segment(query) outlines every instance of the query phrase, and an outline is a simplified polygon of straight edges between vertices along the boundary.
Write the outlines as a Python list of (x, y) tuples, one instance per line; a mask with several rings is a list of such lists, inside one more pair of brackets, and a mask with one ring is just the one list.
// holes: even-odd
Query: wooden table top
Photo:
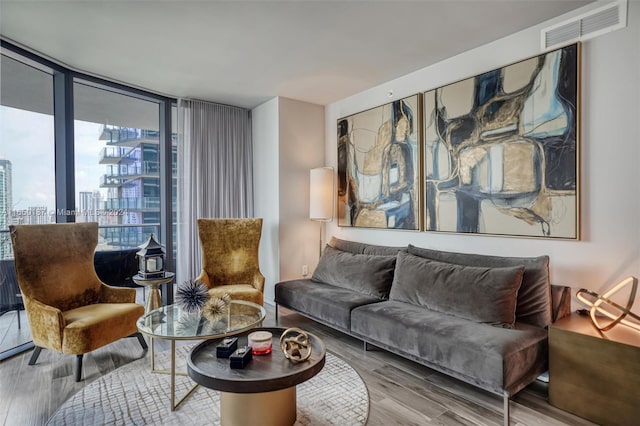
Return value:
[(312, 347), (312, 353), (309, 359), (300, 363), (293, 363), (285, 358), (278, 342), (285, 328), (256, 328), (238, 335), (238, 347), (247, 346), (247, 335), (252, 332), (262, 330), (272, 332), (272, 353), (267, 355), (253, 355), (252, 360), (242, 369), (231, 369), (229, 358), (216, 358), (216, 347), (222, 339), (208, 340), (193, 348), (187, 359), (188, 369), (188, 375), (197, 383), (206, 387), (224, 392), (239, 393), (248, 393), (269, 392), (289, 388), (305, 381), (316, 375), (324, 366), (326, 352), (324, 342), (314, 335), (308, 332)]

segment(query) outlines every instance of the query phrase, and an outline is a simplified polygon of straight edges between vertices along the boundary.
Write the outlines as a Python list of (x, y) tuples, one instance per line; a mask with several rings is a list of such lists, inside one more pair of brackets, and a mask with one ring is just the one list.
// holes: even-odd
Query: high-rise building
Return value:
[[(105, 140), (107, 146), (101, 151), (100, 164), (107, 165), (107, 173), (100, 178), (100, 188), (107, 188), (107, 197), (104, 203), (100, 225), (117, 225), (110, 227), (104, 227), (104, 238), (107, 244), (120, 247), (134, 247), (144, 242), (151, 232), (157, 235), (160, 222), (160, 194), (159, 135), (157, 131), (104, 125), (100, 139)], [(174, 143), (172, 150), (174, 169), (176, 162), (176, 147)], [(172, 186), (176, 187), (175, 171)]]
[(100, 222), (103, 216), (101, 211), (103, 207), (101, 203), (102, 199), (102, 194), (98, 191), (79, 191), (78, 204), (76, 207), (76, 222)]
[[(0, 230), (6, 230), (12, 222), (12, 211), (13, 207), (12, 198), (12, 166), (10, 161), (5, 159), (0, 159)], [(4, 259), (12, 256), (12, 248), (9, 233), (3, 231), (0, 235), (0, 259)]]
[(34, 206), (22, 211), (18, 218), (14, 218), (14, 223), (19, 224), (46, 224), (55, 222), (55, 216), (54, 212), (49, 210), (46, 206)]

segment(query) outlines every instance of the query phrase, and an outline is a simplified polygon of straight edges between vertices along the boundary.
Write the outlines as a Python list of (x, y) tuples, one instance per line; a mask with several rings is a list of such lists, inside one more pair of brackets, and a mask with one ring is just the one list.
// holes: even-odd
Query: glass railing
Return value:
[(103, 225), (99, 226), (99, 243), (98, 250), (101, 246), (103, 250), (113, 249), (118, 249), (136, 247), (144, 243), (152, 232), (156, 237), (159, 233), (159, 223), (151, 223), (153, 224), (135, 225), (125, 224)]
[(106, 147), (101, 150), (100, 155), (100, 161), (101, 161), (107, 158), (114, 159), (119, 159), (127, 155), (128, 149), (119, 147)]
[[(127, 178), (144, 175), (159, 175), (159, 162), (146, 161), (142, 163), (122, 165), (107, 168), (107, 172), (104, 176), (111, 177), (120, 177)], [(172, 172), (176, 173), (173, 169)]]
[[(99, 237), (97, 251), (104, 250), (113, 250), (131, 248), (137, 247), (145, 242), (152, 232), (156, 237), (159, 235), (160, 223), (151, 223), (147, 224), (112, 224), (99, 226)], [(4, 229), (0, 231), (0, 260), (13, 259), (13, 253), (11, 243), (10, 233), (8, 229)]]
[(159, 132), (154, 130), (137, 129), (135, 128), (105, 126), (103, 133), (103, 139), (107, 139), (107, 144), (115, 144), (135, 140), (159, 140)]
[[(119, 209), (117, 210), (152, 209), (160, 209), (160, 197), (145, 197), (143, 198), (116, 198), (108, 199), (102, 203), (105, 210), (112, 210)], [(176, 209), (176, 202), (172, 200), (172, 209)]]
[(100, 177), (99, 184), (100, 187), (117, 186), (121, 185), (122, 180), (119, 178), (111, 176), (105, 174)]

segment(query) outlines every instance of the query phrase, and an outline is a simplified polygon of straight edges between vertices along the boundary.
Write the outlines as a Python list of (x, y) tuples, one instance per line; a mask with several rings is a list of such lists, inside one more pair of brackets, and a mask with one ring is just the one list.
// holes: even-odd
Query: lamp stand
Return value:
[(323, 245), (323, 234), (325, 223), (324, 221), (320, 221), (319, 234), (319, 259), (320, 259), (322, 255)]

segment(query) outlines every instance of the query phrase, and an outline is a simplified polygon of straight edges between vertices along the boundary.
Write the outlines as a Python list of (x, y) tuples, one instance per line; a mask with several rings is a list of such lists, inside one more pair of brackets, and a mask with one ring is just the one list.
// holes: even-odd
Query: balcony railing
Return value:
[(107, 168), (107, 172), (104, 176), (113, 177), (117, 177), (128, 178), (145, 175), (150, 175), (154, 176), (159, 175), (159, 162), (146, 161), (142, 163), (123, 165), (116, 165)]
[(108, 146), (101, 150), (100, 155), (99, 161), (101, 162), (107, 159), (118, 160), (124, 158), (127, 154), (129, 150), (128, 148)]
[(123, 180), (119, 178), (106, 175), (102, 175), (99, 180), (99, 186), (102, 187), (116, 187), (121, 185)]
[[(159, 233), (160, 223), (151, 223), (147, 224), (121, 224), (99, 225), (99, 241), (96, 250), (112, 250), (136, 247), (144, 243), (151, 233), (157, 236)], [(8, 229), (0, 230), (0, 260), (9, 259), (13, 259), (13, 252), (11, 249), (11, 243), (10, 234)]]
[[(104, 209), (108, 211), (111, 210), (128, 210), (151, 209), (160, 209), (160, 197), (144, 197), (142, 198), (116, 198), (108, 199), (103, 202)], [(177, 204), (174, 199), (172, 202), (172, 209), (175, 210)]]
[(159, 132), (154, 130), (139, 129), (133, 128), (113, 126), (105, 126), (102, 132), (101, 139), (106, 140), (108, 145), (112, 145), (135, 140), (148, 140), (155, 141), (159, 140)]

